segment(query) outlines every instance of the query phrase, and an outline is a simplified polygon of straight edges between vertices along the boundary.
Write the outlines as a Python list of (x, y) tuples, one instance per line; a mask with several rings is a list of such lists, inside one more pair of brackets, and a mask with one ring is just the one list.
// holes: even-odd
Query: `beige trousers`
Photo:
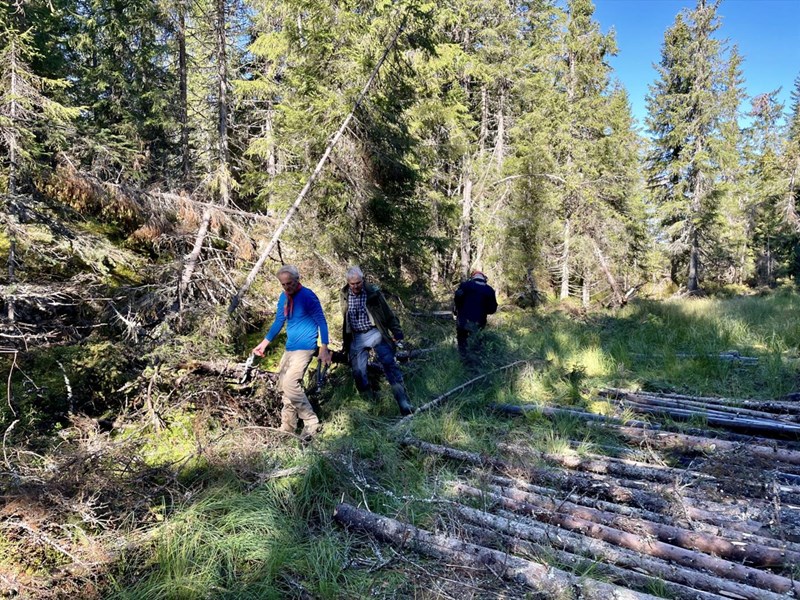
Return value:
[(303, 389), (302, 384), (305, 372), (311, 361), (314, 354), (313, 350), (285, 351), (280, 363), (278, 386), (282, 392), (283, 407), (281, 413), (282, 422), (281, 427), (284, 431), (294, 432), (297, 428), (298, 418), (303, 421), (304, 429), (316, 428), (319, 421)]

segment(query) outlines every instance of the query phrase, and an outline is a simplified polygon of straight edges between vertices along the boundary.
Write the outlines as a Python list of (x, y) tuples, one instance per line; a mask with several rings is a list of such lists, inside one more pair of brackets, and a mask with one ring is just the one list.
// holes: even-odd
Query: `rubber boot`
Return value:
[(404, 387), (401, 383), (396, 383), (391, 386), (393, 394), (397, 402), (401, 415), (406, 416), (411, 414), (415, 411), (409, 399), (406, 391)]

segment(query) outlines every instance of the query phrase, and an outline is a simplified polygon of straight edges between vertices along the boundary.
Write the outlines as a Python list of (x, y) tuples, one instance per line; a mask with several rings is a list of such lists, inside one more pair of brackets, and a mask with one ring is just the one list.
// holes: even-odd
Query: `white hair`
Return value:
[(348, 281), (353, 278), (357, 277), (363, 280), (364, 276), (362, 270), (357, 266), (352, 266), (347, 269), (346, 275), (346, 280)]
[(277, 271), (276, 276), (277, 277), (284, 273), (288, 274), (296, 281), (300, 279), (300, 274), (297, 268), (293, 265), (284, 265)]

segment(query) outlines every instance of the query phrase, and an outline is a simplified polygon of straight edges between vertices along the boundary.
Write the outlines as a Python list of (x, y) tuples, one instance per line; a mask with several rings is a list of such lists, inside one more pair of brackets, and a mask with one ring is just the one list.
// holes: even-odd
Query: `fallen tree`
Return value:
[(347, 504), (339, 504), (334, 511), (334, 519), (346, 527), (368, 532), (380, 540), (406, 547), (427, 555), (452, 561), (466, 568), (477, 568), (523, 584), (551, 598), (576, 596), (591, 599), (606, 600), (610, 599), (655, 600), (654, 596), (584, 577), (578, 577), (547, 565), (512, 556), (506, 553), (469, 543), (449, 536), (437, 535), (402, 522), (366, 511)]

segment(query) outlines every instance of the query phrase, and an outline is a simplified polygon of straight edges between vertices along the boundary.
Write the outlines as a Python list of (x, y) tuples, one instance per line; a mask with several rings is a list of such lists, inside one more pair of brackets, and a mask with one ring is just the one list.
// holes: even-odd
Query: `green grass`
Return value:
[[(358, 397), (345, 367), (333, 371), (320, 412), (325, 428), (309, 450), (293, 442), (253, 449), (248, 459), (252, 472), (290, 465), (306, 466), (304, 474), (268, 481), (253, 488), (235, 477), (225, 460), (233, 460), (234, 444), (212, 460), (192, 462), (182, 480), (193, 493), (160, 510), (164, 520), (153, 529), (152, 538), (118, 564), (111, 598), (278, 598), (298, 596), (299, 586), (319, 598), (359, 598), (385, 594), (387, 580), (393, 589), (407, 590), (415, 585), (402, 562), (394, 562), (377, 573), (349, 566), (354, 558), (366, 563), (379, 563), (373, 543), (361, 535), (345, 531), (331, 521), (333, 508), (343, 500), (435, 531), (444, 508), (432, 500), (445, 496), (449, 481), (472, 477), (466, 467), (399, 446), (402, 433), (393, 427), (400, 416), (385, 380), (375, 403)], [(453, 396), (439, 408), (414, 418), (407, 433), (424, 440), (504, 458), (500, 442), (553, 453), (602, 453), (616, 442), (572, 417), (547, 418), (532, 411), (523, 418), (510, 418), (488, 412), (489, 403), (562, 405), (609, 415), (617, 409), (594, 392), (604, 386), (670, 390), (693, 394), (767, 398), (782, 395), (798, 387), (797, 357), (800, 340), (800, 296), (782, 291), (771, 296), (662, 302), (638, 301), (618, 312), (602, 311), (581, 318), (551, 307), (537, 313), (514, 311), (498, 314), (484, 340), (484, 371), (523, 358), (548, 358), (548, 366), (527, 366), (496, 375)], [(442, 342), (440, 349), (406, 369), (408, 390), (418, 407), (476, 375), (462, 366), (455, 350), (452, 328), (410, 321), (406, 334), (419, 348)], [(173, 431), (145, 446), (149, 462), (168, 461), (191, 448), (199, 422), (174, 418)], [(740, 366), (704, 356), (730, 350), (760, 358), (756, 366)], [(415, 561), (435, 570), (435, 563), (414, 555)], [(657, 419), (625, 411), (623, 418)], [(676, 358), (677, 353), (694, 354), (698, 358)], [(220, 426), (212, 421), (205, 425), (208, 431)]]

